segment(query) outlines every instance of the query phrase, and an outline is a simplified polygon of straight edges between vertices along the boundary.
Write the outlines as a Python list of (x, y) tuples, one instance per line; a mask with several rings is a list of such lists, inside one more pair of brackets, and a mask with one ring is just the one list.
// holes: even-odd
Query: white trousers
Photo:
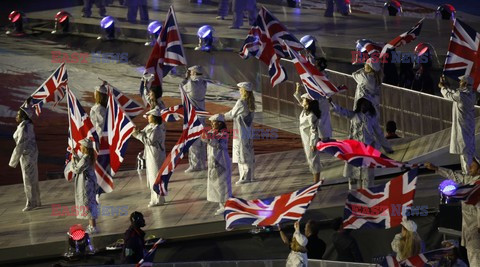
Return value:
[(253, 172), (254, 174), (254, 163), (238, 163), (239, 175), (240, 178), (238, 179), (241, 181), (245, 180), (246, 181), (253, 181), (254, 179)]
[(149, 205), (160, 205), (164, 203), (165, 201), (165, 197), (158, 194), (154, 191), (153, 187), (150, 188), (151, 197)]
[(469, 167), (473, 160), (473, 156), (468, 154), (461, 154), (460, 156), (460, 160), (462, 171), (464, 174), (468, 174)]
[(480, 249), (468, 249), (467, 247), (467, 253), (468, 259), (470, 266), (480, 266)]
[(344, 173), (349, 183), (349, 190), (361, 188), (367, 188), (373, 186), (374, 186), (374, 180), (375, 178), (374, 173), (374, 169), (372, 168), (355, 167), (347, 163), (344, 164), (346, 164)]

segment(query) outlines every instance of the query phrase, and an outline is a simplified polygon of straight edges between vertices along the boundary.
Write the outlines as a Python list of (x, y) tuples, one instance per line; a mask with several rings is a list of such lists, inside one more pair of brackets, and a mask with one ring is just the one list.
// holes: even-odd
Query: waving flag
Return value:
[(115, 98), (121, 107), (128, 116), (133, 119), (135, 117), (140, 114), (144, 111), (144, 107), (140, 104), (134, 100), (130, 98), (125, 95), (119, 90), (108, 83), (104, 83), (108, 91), (112, 91), (113, 94)]
[(325, 152), (342, 160), (346, 161), (350, 164), (356, 167), (381, 168), (415, 167), (416, 165), (409, 164), (393, 160), (371, 146), (355, 140), (347, 139), (349, 140), (326, 142), (319, 141), (316, 148), (320, 151)]
[[(169, 108), (166, 108), (161, 111), (161, 116), (163, 120), (163, 121), (170, 122), (174, 122), (179, 120), (184, 117), (184, 112), (183, 105), (176, 105)], [(196, 112), (197, 116), (202, 117), (208, 117), (212, 115), (211, 113), (196, 108)]]
[(161, 238), (160, 238), (147, 253), (135, 266), (138, 267), (148, 267), (153, 266), (154, 257), (157, 249), (159, 245), (165, 242), (166, 241)]
[(424, 18), (422, 18), (417, 24), (408, 31), (401, 34), (386, 44), (383, 48), (380, 55), (380, 59), (386, 53), (388, 49), (393, 49), (404, 45), (409, 43), (417, 38), (420, 34), (423, 23)]
[(480, 93), (480, 33), (479, 33), (459, 19), (456, 19), (454, 23), (447, 54), (447, 56), (443, 72), (445, 75), (457, 80), (459, 76), (468, 75), (474, 79), (473, 89)]
[(97, 163), (95, 169), (98, 183), (102, 191), (107, 193), (113, 191), (113, 177), (119, 169), (124, 157), (127, 148), (128, 140), (133, 132), (135, 126), (122, 108), (122, 107), (118, 102), (112, 91), (109, 91), (107, 109), (105, 122), (102, 135), (100, 139), (100, 149), (97, 158)]
[(386, 229), (400, 225), (402, 219), (406, 218), (406, 211), (411, 209), (415, 193), (417, 177), (417, 169), (413, 169), (391, 180), (384, 185), (381, 185), (352, 191), (348, 194), (344, 211), (344, 220), (343, 225), (345, 229), (376, 228), (382, 228)]
[[(352, 65), (360, 63), (365, 63), (368, 58), (370, 57), (379, 58), (379, 55), (381, 51), (384, 46), (383, 44), (373, 42), (369, 40), (362, 39), (357, 41), (357, 49), (358, 49), (355, 53), (355, 58), (352, 57)], [(364, 53), (368, 53), (367, 57)]]
[(286, 80), (287, 78), (286, 71), (280, 64), (279, 59), (288, 56), (288, 51), (286, 45), (288, 45), (294, 50), (298, 51), (303, 49), (303, 45), (291, 34), (287, 30), (265, 7), (262, 7), (254, 23), (247, 36), (240, 52), (240, 56), (246, 60), (249, 56), (254, 56), (265, 64), (269, 66), (269, 74), (271, 78), (271, 83), (272, 87)]
[(293, 59), (293, 62), (297, 71), (308, 94), (314, 99), (318, 99), (321, 97), (329, 97), (340, 91), (341, 89), (332, 84), (325, 75), (321, 72), (304, 57), (293, 50), (287, 45), (289, 52)]
[(246, 200), (233, 197), (226, 201), (224, 214), (226, 223), (226, 230), (231, 229), (236, 226), (245, 225), (266, 226), (270, 226), (285, 222), (287, 221), (298, 220), (302, 217), (323, 182), (323, 180), (315, 184), (291, 193), (284, 194), (276, 197), (252, 200)]
[(182, 134), (177, 142), (165, 159), (158, 173), (154, 186), (154, 191), (163, 196), (168, 195), (168, 184), (171, 176), (174, 170), (189, 148), (201, 135), (204, 128), (197, 115), (196, 109), (193, 107), (181, 84), (179, 87), (182, 99), (183, 111), (183, 117), (184, 121)]
[[(187, 64), (180, 34), (173, 6), (170, 6), (166, 19), (160, 32), (157, 40), (146, 64), (144, 76), (148, 76), (148, 74), (154, 74), (154, 79), (151, 86), (157, 86), (162, 84), (162, 80), (169, 72), (173, 67), (185, 65)], [(145, 89), (143, 80), (140, 87), (141, 96), (145, 94)]]
[(382, 267), (423, 267), (428, 265), (441, 259), (451, 253), (455, 246), (450, 246), (452, 247), (443, 248), (430, 251), (413, 256), (405, 260), (398, 262), (394, 256), (389, 256), (385, 257), (385, 259), (381, 264)]
[(68, 85), (68, 76), (66, 68), (63, 62), (48, 79), (31, 95), (32, 99), (31, 105), (35, 108), (35, 111), (38, 117), (42, 111), (42, 107), (44, 103), (54, 102), (54, 106), (60, 101), (64, 98), (66, 89)]
[(480, 180), (476, 180), (468, 184), (461, 185), (455, 189), (455, 190), (452, 195), (447, 196), (450, 198), (453, 198), (465, 201), (466, 204), (470, 204), (475, 205), (480, 201)]
[(83, 108), (71, 90), (67, 86), (66, 90), (67, 96), (67, 104), (69, 119), (69, 132), (68, 143), (69, 147), (65, 164), (65, 178), (69, 181), (73, 179), (73, 174), (70, 167), (71, 153), (78, 154), (80, 149), (79, 141), (80, 141), (86, 138), (91, 138), (95, 145), (99, 143), (99, 139), (94, 127), (88, 115)]

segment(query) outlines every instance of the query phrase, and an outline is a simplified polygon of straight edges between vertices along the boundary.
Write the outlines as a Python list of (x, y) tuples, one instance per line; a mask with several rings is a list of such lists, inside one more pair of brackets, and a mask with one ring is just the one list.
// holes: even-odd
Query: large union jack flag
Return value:
[(189, 148), (202, 134), (204, 128), (197, 115), (196, 110), (190, 101), (181, 84), (179, 87), (182, 99), (183, 111), (183, 129), (182, 134), (177, 142), (165, 159), (158, 173), (154, 186), (154, 191), (163, 196), (168, 195), (168, 184), (174, 170)]
[(291, 47), (294, 50), (298, 51), (303, 49), (303, 45), (291, 34), (287, 31), (286, 27), (279, 22), (265, 7), (262, 7), (256, 19), (254, 24), (250, 30), (240, 52), (240, 56), (246, 60), (249, 56), (254, 56), (268, 66), (269, 66), (269, 74), (271, 78), (271, 83), (272, 87), (286, 80), (287, 78), (286, 71), (280, 64), (280, 58), (284, 58), (289, 54), (285, 43)]
[(314, 65), (304, 57), (292, 49), (287, 45), (289, 52), (293, 59), (293, 62), (297, 71), (308, 94), (314, 99), (318, 99), (321, 97), (329, 97), (339, 92), (346, 88), (338, 88), (330, 82), (324, 73), (320, 72)]
[(452, 78), (458, 80), (458, 77), (465, 75), (470, 75), (474, 80), (473, 89), (480, 93), (480, 33), (479, 33), (459, 19), (456, 19), (454, 23), (447, 54), (446, 62), (445, 63), (443, 73)]
[[(66, 88), (67, 98), (67, 104), (69, 119), (69, 125), (68, 150), (65, 171), (65, 177), (69, 182), (74, 177), (69, 164), (71, 159), (71, 153), (79, 154), (80, 146), (78, 142), (86, 138), (91, 138), (95, 145), (99, 143), (99, 139), (92, 122), (89, 117), (72, 91), (68, 87)], [(96, 148), (96, 145), (93, 146)]]
[[(147, 62), (144, 75), (152, 74), (155, 76), (151, 86), (157, 86), (162, 84), (162, 80), (169, 72), (173, 67), (185, 65), (187, 64), (180, 34), (173, 6), (170, 6), (166, 19), (160, 32), (157, 41), (154, 45), (154, 47)], [(143, 97), (147, 88), (144, 88), (144, 83), (142, 80), (140, 87), (140, 92)]]
[(253, 200), (246, 200), (233, 197), (226, 201), (224, 215), (227, 230), (237, 226), (245, 225), (264, 226), (270, 226), (285, 222), (287, 221), (298, 220), (302, 217), (324, 180), (294, 192), (285, 194), (279, 196)]
[(423, 23), (424, 18), (422, 18), (416, 25), (406, 32), (403, 33), (398, 36), (386, 44), (381, 51), (380, 56), (381, 58), (386, 53), (388, 49), (394, 49), (409, 43), (416, 39), (420, 34)]
[(408, 164), (391, 159), (373, 147), (355, 140), (348, 139), (346, 140), (327, 142), (318, 141), (317, 146), (318, 150), (329, 154), (347, 162), (356, 167), (381, 168), (415, 167), (417, 165)]
[(95, 169), (97, 176), (97, 180), (100, 187), (100, 193), (104, 192), (108, 193), (113, 190), (113, 177), (119, 169), (127, 149), (128, 141), (134, 130), (135, 126), (115, 97), (112, 91), (109, 90), (106, 117), (103, 132), (100, 139), (100, 147), (97, 158), (97, 163)]
[(411, 209), (415, 193), (417, 177), (417, 169), (413, 169), (391, 180), (384, 185), (374, 186), (374, 187), (358, 189), (349, 193), (346, 202), (344, 212), (344, 220), (343, 225), (345, 229), (376, 228), (388, 229), (400, 225), (401, 221), (406, 217), (406, 211)]
[(140, 104), (134, 100), (128, 97), (124, 94), (118, 89), (106, 82), (105, 81), (105, 85), (107, 89), (107, 90), (112, 92), (117, 101), (128, 116), (132, 119), (140, 114), (144, 111), (144, 107)]
[(438, 261), (453, 251), (454, 246), (438, 249), (430, 251), (416, 255), (409, 258), (400, 262), (398, 262), (394, 256), (389, 256), (385, 257), (385, 259), (381, 264), (382, 267), (419, 267), (430, 266), (434, 263)]
[(42, 107), (44, 103), (54, 102), (54, 107), (60, 101), (64, 98), (66, 89), (68, 85), (68, 77), (67, 70), (63, 62), (48, 79), (31, 95), (32, 99), (31, 104), (34, 108), (38, 117), (42, 111)]

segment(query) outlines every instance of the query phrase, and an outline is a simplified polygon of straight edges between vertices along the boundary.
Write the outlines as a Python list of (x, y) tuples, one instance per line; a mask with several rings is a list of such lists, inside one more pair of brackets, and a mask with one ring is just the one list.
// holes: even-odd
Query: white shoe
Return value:
[(234, 184), (239, 185), (249, 183), (251, 182), (248, 180), (240, 180), (238, 181)]
[(195, 171), (193, 168), (190, 167), (186, 169), (185, 172), (186, 173), (196, 172)]
[(215, 215), (223, 215), (223, 214), (225, 210), (224, 208), (219, 208), (215, 213)]
[(34, 209), (34, 207), (28, 206), (24, 208), (23, 207), (22, 212), (30, 211)]
[(85, 232), (91, 235), (98, 233), (99, 233), (99, 231), (97, 227), (93, 227), (90, 225), (89, 224)]

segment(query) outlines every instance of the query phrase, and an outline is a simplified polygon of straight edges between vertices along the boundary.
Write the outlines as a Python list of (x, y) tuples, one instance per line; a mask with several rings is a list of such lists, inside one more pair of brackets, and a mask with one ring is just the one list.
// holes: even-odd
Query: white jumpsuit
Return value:
[(332, 130), (330, 114), (330, 107), (331, 107), (329, 102), (327, 98), (322, 97), (316, 100), (319, 102), (319, 106), (321, 114), (321, 115), (319, 119), (318, 126), (319, 137), (323, 140), (327, 140), (331, 138), (332, 136)]
[(254, 112), (249, 110), (247, 102), (243, 99), (239, 99), (231, 110), (224, 114), (226, 120), (233, 120), (233, 121), (232, 163), (238, 163), (239, 175), (240, 176), (239, 181), (254, 181), (254, 167), (255, 157), (253, 143), (253, 130), (252, 128), (254, 116)]
[(220, 203), (223, 204), (232, 196), (231, 181), (231, 161), (228, 152), (228, 136), (221, 133), (215, 133), (211, 130), (208, 134), (209, 138), (202, 138), (201, 141), (207, 144), (208, 158), (208, 169), (207, 192), (207, 201)]
[[(334, 104), (333, 110), (339, 115), (350, 119), (349, 139), (357, 140), (373, 147), (379, 150), (381, 146), (388, 152), (393, 151), (392, 147), (384, 136), (383, 132), (381, 129), (376, 116), (371, 116), (360, 112), (356, 113), (354, 111), (348, 110)], [(362, 168), (354, 167), (347, 163), (345, 163), (344, 176), (349, 179), (349, 189), (352, 189), (353, 184), (356, 182), (360, 188), (366, 188), (374, 185), (374, 173), (372, 168)]]
[(30, 121), (24, 120), (18, 125), (13, 137), (17, 146), (14, 149), (9, 162), (9, 166), (15, 168), (20, 163), (24, 185), (24, 189), (26, 196), (26, 207), (37, 207), (41, 206), (40, 195), (38, 180), (38, 168), (37, 164), (38, 158), (38, 150), (35, 138), (34, 127)]
[(450, 146), (450, 154), (460, 154), (460, 158), (462, 170), (465, 174), (468, 173), (469, 166), (472, 162), (475, 151), (475, 112), (474, 108), (476, 97), (472, 89), (467, 87), (468, 88), (460, 88), (454, 91), (447, 88), (441, 88), (442, 95), (447, 99), (453, 101), (452, 112), (452, 124)]
[[(289, 254), (287, 260), (286, 266), (289, 267), (307, 267), (308, 265), (308, 260), (307, 253), (297, 252), (292, 250)], [(293, 238), (295, 238), (298, 243), (303, 247), (306, 247), (308, 240), (304, 235), (300, 233), (297, 229), (294, 233)]]
[(76, 158), (74, 159), (72, 167), (72, 172), (76, 174), (74, 180), (75, 202), (76, 208), (78, 212), (76, 217), (79, 219), (96, 219), (98, 216), (98, 204), (96, 200), (96, 194), (98, 189), (94, 167), (94, 162), (91, 160), (89, 155), (85, 154), (80, 159)]
[(377, 84), (374, 73), (366, 73), (363, 68), (352, 73), (352, 76), (357, 83), (354, 99), (354, 103), (353, 110), (356, 110), (358, 100), (364, 97), (371, 101), (376, 111), (377, 116), (379, 116), (380, 94), (381, 84)]
[(132, 135), (143, 143), (145, 147), (144, 154), (146, 165), (147, 186), (150, 190), (151, 196), (149, 204), (153, 206), (163, 203), (162, 197), (154, 191), (153, 186), (156, 180), (158, 172), (160, 169), (166, 157), (165, 142), (165, 129), (164, 124), (159, 124), (149, 123), (143, 130), (136, 132)]
[[(466, 204), (462, 201), (462, 236), (461, 245), (467, 249), (467, 253), (470, 266), (480, 266), (480, 233), (478, 232), (480, 228), (480, 202), (475, 205)], [(438, 174), (446, 178), (451, 179), (458, 183), (467, 184), (474, 181), (480, 179), (480, 175), (475, 176), (467, 175), (463, 174), (459, 172), (455, 172), (449, 169), (439, 167), (437, 173)]]
[[(316, 148), (313, 152), (310, 147), (316, 147), (317, 142), (319, 141), (318, 128), (318, 118), (313, 113), (307, 114), (305, 110), (302, 110), (299, 119), (299, 128), (303, 146), (306, 157), (311, 173), (314, 174), (320, 173), (321, 169), (320, 154)], [(300, 93), (299, 93), (295, 93), (294, 96), (301, 105), (302, 101)]]
[[(207, 82), (203, 79), (199, 77), (194, 78), (196, 79), (188, 79), (183, 82), (184, 86), (183, 87), (193, 106), (198, 109), (205, 110), (205, 98), (207, 87)], [(206, 162), (206, 144), (198, 139), (190, 146), (188, 155), (189, 163), (189, 168), (194, 171), (199, 171), (207, 169)], [(204, 126), (205, 122), (204, 118), (198, 118)]]
[(92, 122), (99, 137), (100, 139), (101, 137), (106, 117), (106, 108), (102, 106), (103, 105), (97, 103), (93, 106), (92, 107), (90, 111), (90, 117)]

